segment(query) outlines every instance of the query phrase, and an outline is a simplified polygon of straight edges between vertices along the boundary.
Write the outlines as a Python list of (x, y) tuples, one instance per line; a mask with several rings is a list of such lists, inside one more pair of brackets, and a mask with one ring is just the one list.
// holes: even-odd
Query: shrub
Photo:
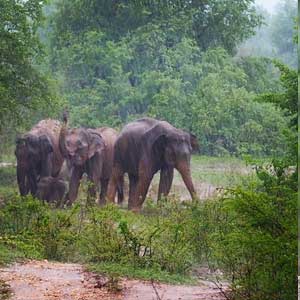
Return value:
[(17, 257), (61, 259), (66, 257), (66, 249), (70, 248), (76, 237), (71, 227), (72, 223), (71, 218), (76, 210), (76, 206), (73, 210), (67, 211), (52, 211), (49, 205), (28, 195), (24, 197), (15, 196), (6, 202), (0, 212), (0, 245), (8, 254), (11, 249), (16, 255), (9, 255), (6, 260), (6, 255), (0, 256), (0, 262), (4, 263), (10, 261), (9, 256), (13, 259)]
[(296, 255), (297, 243), (297, 225), (296, 218), (297, 204), (296, 200), (297, 194), (291, 177), (284, 175), (283, 168), (275, 165), (272, 172), (263, 168), (257, 172), (261, 182), (241, 188), (238, 187), (228, 192), (223, 198), (207, 202), (201, 206), (194, 205), (192, 210), (195, 232), (195, 242), (198, 246), (199, 259), (208, 263), (212, 270), (222, 269), (231, 283), (232, 299), (295, 299), (297, 291), (296, 276), (297, 259)]

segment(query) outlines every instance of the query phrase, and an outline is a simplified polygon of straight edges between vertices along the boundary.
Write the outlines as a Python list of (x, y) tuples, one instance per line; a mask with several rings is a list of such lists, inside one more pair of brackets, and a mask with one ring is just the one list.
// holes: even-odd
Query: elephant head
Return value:
[(22, 195), (26, 195), (30, 190), (34, 195), (36, 189), (37, 177), (37, 172), (41, 176), (49, 176), (51, 172), (51, 165), (49, 162), (50, 157), (49, 156), (53, 151), (51, 140), (45, 135), (38, 136), (33, 134), (27, 134), (23, 136), (16, 139), (16, 148), (15, 153), (17, 160), (17, 178), (21, 196)]
[(176, 128), (164, 121), (160, 121), (154, 126), (145, 132), (142, 138), (142, 144), (144, 148), (144, 153), (153, 160), (160, 161), (160, 167), (176, 168), (179, 172), (192, 198), (195, 198), (195, 191), (191, 176), (190, 167), (191, 152), (198, 150), (198, 143), (195, 136), (182, 130)]
[(81, 167), (90, 159), (96, 155), (101, 153), (105, 149), (105, 144), (101, 135), (91, 129), (79, 128), (70, 129), (62, 128), (60, 135), (60, 140), (59, 142), (61, 151), (63, 155), (71, 164), (73, 166)]

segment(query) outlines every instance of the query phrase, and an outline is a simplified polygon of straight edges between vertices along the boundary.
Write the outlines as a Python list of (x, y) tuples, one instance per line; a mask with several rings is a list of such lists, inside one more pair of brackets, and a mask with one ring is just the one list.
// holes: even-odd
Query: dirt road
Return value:
[(89, 272), (85, 272), (82, 266), (77, 264), (71, 264), (45, 261), (29, 261), (22, 264), (18, 263), (6, 268), (0, 269), (0, 278), (10, 285), (13, 293), (11, 299), (14, 300), (94, 300), (98, 299), (107, 300), (120, 300), (154, 300), (158, 299), (165, 300), (219, 300), (223, 298), (219, 290), (206, 283), (196, 286), (177, 286), (157, 283), (153, 284), (137, 280), (122, 279), (119, 284), (122, 289), (120, 292), (112, 292), (106, 287), (102, 287), (107, 279), (95, 274)]

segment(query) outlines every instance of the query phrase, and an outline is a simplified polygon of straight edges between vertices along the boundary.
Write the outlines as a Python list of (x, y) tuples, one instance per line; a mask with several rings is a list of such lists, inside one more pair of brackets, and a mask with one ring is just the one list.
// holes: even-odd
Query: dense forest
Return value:
[[(69, 113), (69, 126), (94, 128), (108, 126), (120, 130), (125, 124), (144, 116), (167, 121), (173, 125), (195, 135), (199, 143), (199, 149), (192, 161), (194, 177), (211, 181), (221, 192), (206, 201), (182, 203), (174, 196), (158, 205), (146, 201), (145, 210), (140, 216), (109, 205), (101, 209), (82, 199), (70, 209), (55, 209), (31, 196), (19, 197), (16, 192), (15, 167), (0, 170), (0, 265), (21, 258), (49, 259), (87, 263), (93, 271), (175, 283), (190, 282), (194, 268), (204, 265), (214, 274), (220, 271), (230, 287), (227, 299), (294, 299), (296, 295), (297, 242), (296, 205), (298, 172), (297, 154), (298, 112), (297, 2), (293, 0), (281, 0), (272, 15), (256, 4), (254, 0), (172, 0), (168, 1), (152, 0), (47, 0), (1, 0), (0, 8), (0, 162), (14, 162), (15, 137), (27, 131), (41, 119), (50, 118), (61, 120), (65, 108)], [(242, 175), (233, 173), (208, 178), (200, 172), (216, 159), (221, 166), (245, 159), (255, 170)], [(0, 300), (2, 291), (0, 275)], [(86, 185), (80, 193), (85, 194)]]
[[(286, 151), (284, 133), (288, 130), (286, 117), (274, 105), (257, 101), (257, 95), (282, 91), (279, 79), (280, 71), (273, 62), (274, 57), (286, 62), (292, 67), (296, 66), (296, 46), (293, 42), (296, 11), (296, 1), (285, 1), (271, 18), (265, 11), (256, 11), (251, 1), (242, 1), (238, 4), (234, 1), (183, 1), (171, 3), (139, 1), (92, 1), (87, 5), (80, 1), (53, 1), (46, 4), (30, 1), (23, 6), (4, 1), (1, 19), (7, 23), (3, 29), (1, 79), (1, 133), (14, 132), (15, 121), (26, 128), (43, 116), (57, 116), (64, 105), (70, 109), (72, 124), (96, 127), (102, 125), (120, 127), (129, 121), (145, 115), (166, 120), (197, 135), (201, 145), (201, 153), (211, 155), (236, 155), (250, 154), (257, 156), (281, 155)], [(30, 18), (33, 23), (27, 23), (26, 18)], [(280, 14), (285, 10), (284, 19)], [(20, 14), (14, 14), (15, 10), (19, 10)], [(20, 49), (16, 54), (12, 49)]]

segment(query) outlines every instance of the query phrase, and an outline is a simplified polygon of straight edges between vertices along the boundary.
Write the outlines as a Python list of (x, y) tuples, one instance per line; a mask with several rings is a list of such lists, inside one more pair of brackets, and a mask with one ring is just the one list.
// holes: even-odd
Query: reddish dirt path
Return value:
[(82, 266), (77, 264), (70, 264), (64, 263), (50, 262), (46, 261), (30, 261), (23, 264), (18, 263), (6, 268), (0, 269), (0, 279), (4, 280), (11, 286), (13, 294), (11, 300), (94, 300), (98, 299), (107, 300), (154, 300), (158, 299), (165, 300), (219, 300), (224, 299), (219, 290), (205, 283), (198, 286), (176, 286), (172, 285), (155, 283), (154, 286), (149, 282), (134, 280), (123, 279), (120, 283), (122, 291), (118, 293), (109, 292), (106, 288), (99, 288), (99, 284), (104, 279), (100, 276), (84, 271)]
[(8, 268), (0, 269), (0, 278), (9, 284), (11, 287), (13, 294), (11, 299), (16, 300), (76, 300), (121, 299), (123, 295), (112, 295), (107, 290), (94, 287), (96, 282), (89, 275), (89, 273), (84, 273), (82, 266), (75, 264), (70, 264), (42, 261), (31, 261), (24, 264), (14, 264)]

